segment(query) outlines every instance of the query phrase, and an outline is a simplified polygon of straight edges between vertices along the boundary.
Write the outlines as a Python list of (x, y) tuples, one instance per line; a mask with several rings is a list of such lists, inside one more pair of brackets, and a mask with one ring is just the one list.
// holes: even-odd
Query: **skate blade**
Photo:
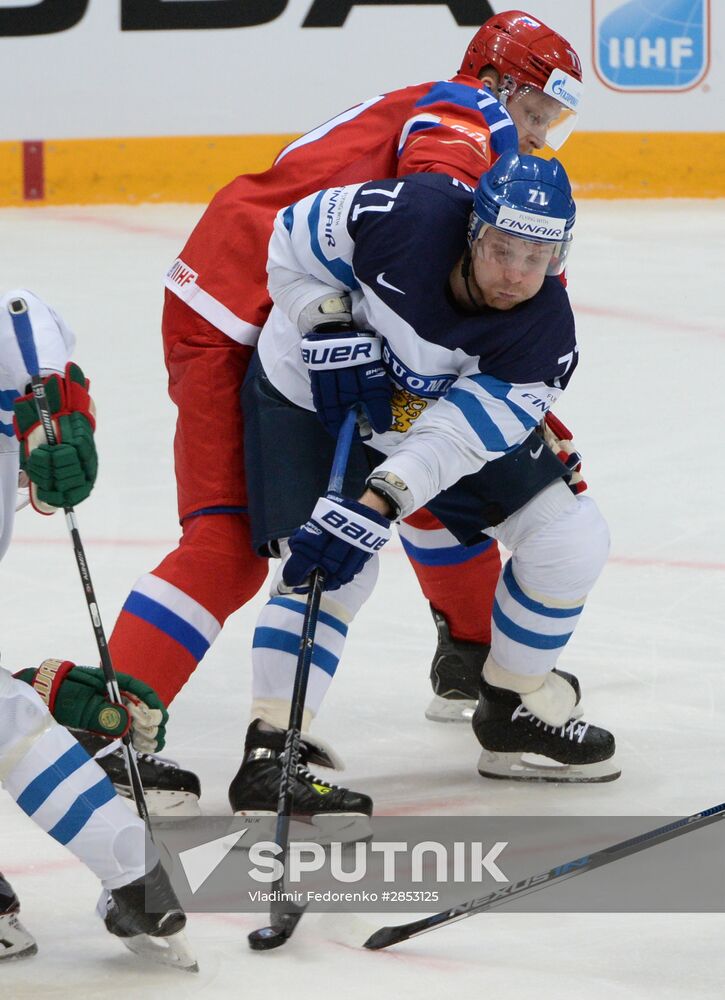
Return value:
[(38, 949), (36, 942), (17, 917), (17, 911), (0, 918), (0, 962), (4, 961), (8, 962), (28, 958), (36, 954)]
[(34, 956), (38, 951), (37, 943), (33, 942), (33, 943), (20, 950), (13, 950), (0, 953), (0, 963), (22, 960)]
[(137, 956), (161, 965), (195, 973), (199, 971), (199, 967), (195, 957), (190, 947), (184, 931), (179, 932), (165, 937), (154, 937), (143, 934), (121, 939), (124, 945)]
[(343, 844), (354, 843), (371, 840), (373, 835), (370, 817), (365, 814), (336, 814), (316, 814), (313, 819), (314, 825), (317, 831), (317, 842), (323, 845), (334, 842)]
[[(162, 791), (150, 789), (144, 789), (144, 795), (150, 816), (159, 818), (194, 817), (201, 815), (198, 797), (191, 792), (171, 791)], [(130, 788), (126, 786), (115, 784), (115, 788), (118, 793), (135, 812), (136, 806)]]
[[(235, 845), (232, 850), (248, 851), (250, 847), (259, 842), (275, 842), (277, 819), (276, 813), (269, 811), (234, 811), (233, 816), (243, 819), (248, 831)], [(288, 837), (289, 841), (308, 841), (317, 840), (317, 830), (309, 820), (298, 820), (293, 817), (290, 823)]]
[(496, 753), (483, 749), (478, 762), (478, 772), (484, 777), (522, 781), (568, 783), (591, 783), (613, 781), (621, 775), (621, 771), (611, 758), (604, 761), (585, 764), (564, 764), (546, 756), (526, 753)]
[[(324, 845), (334, 842), (345, 844), (369, 840), (373, 835), (370, 819), (366, 814), (320, 814), (309, 817), (293, 816), (290, 823), (288, 838), (291, 842), (313, 842)], [(242, 838), (232, 850), (247, 850), (254, 844), (260, 841), (274, 841), (276, 833), (276, 813), (260, 811), (236, 811), (234, 815), (245, 819), (251, 831)]]
[(431, 721), (442, 723), (461, 723), (470, 722), (474, 713), (477, 704), (476, 700), (462, 699), (445, 699), (435, 694), (425, 711), (425, 718)]

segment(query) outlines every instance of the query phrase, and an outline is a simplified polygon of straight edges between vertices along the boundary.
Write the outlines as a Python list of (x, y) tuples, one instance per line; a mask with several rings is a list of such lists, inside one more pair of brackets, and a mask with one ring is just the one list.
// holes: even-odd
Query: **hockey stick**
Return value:
[[(17, 341), (26, 369), (30, 376), (35, 404), (48, 445), (56, 444), (56, 434), (43, 382), (40, 373), (32, 326), (26, 301), (20, 297), (10, 302), (8, 308)], [(119, 705), (123, 704), (100, 616), (74, 509), (70, 506), (63, 508), (97, 644), (109, 699)], [(153, 839), (148, 811), (136, 759), (131, 747), (131, 739), (128, 733), (122, 738), (125, 761), (138, 814), (148, 828), (149, 836)]]
[(725, 802), (698, 813), (647, 832), (598, 851), (555, 867), (546, 872), (525, 878), (485, 896), (465, 902), (448, 910), (405, 924), (380, 928), (365, 941), (363, 947), (373, 950), (382, 949), (443, 926), (505, 904), (511, 900), (520, 898), (604, 866), (711, 824), (725, 816)]
[[(299, 748), (305, 700), (324, 579), (324, 572), (318, 568), (310, 576), (310, 588), (306, 604), (294, 681), (289, 720), (284, 749), (277, 810), (275, 842), (281, 849), (281, 858), (285, 858), (289, 848), (289, 828), (293, 799), (292, 778), (297, 769), (300, 753)], [(306, 908), (293, 903), (272, 903), (269, 925), (248, 933), (248, 943), (253, 950), (268, 950), (281, 946), (293, 933)], [(339, 432), (327, 492), (341, 492), (356, 422), (357, 412), (352, 408), (347, 414)], [(282, 900), (284, 887), (284, 871), (274, 885), (276, 899)]]

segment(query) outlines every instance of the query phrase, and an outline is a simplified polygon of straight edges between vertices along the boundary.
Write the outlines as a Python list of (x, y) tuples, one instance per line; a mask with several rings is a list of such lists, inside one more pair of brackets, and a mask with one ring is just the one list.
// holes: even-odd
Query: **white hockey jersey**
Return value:
[(459, 308), (449, 291), (449, 276), (466, 245), (466, 231), (472, 204), (472, 189), (444, 175), (425, 174), (330, 189), (311, 195), (279, 213), (269, 250), (269, 290), (276, 304), (259, 341), (260, 360), (273, 385), (294, 404), (313, 409), (308, 374), (301, 357), (297, 319), (305, 306), (322, 296), (345, 291), (351, 293), (354, 320), (360, 329), (372, 329), (383, 339), (383, 362), (395, 387), (391, 429), (372, 438), (369, 444), (388, 456), (383, 467), (406, 482), (417, 509), (452, 484), (521, 445), (567, 385), (578, 359), (573, 316), (566, 291), (557, 277), (548, 277), (535, 297), (505, 312), (488, 307), (475, 315)]

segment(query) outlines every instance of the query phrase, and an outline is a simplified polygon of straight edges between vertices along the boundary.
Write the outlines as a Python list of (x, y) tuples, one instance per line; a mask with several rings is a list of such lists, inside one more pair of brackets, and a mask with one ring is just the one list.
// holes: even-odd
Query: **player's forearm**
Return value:
[[(333, 296), (349, 290), (343, 282), (336, 279), (326, 266), (320, 265), (309, 246), (309, 242), (294, 238), (285, 224), (285, 212), (280, 212), (277, 218), (269, 247), (267, 268), (268, 276), (268, 290), (273, 301), (285, 314), (295, 326), (299, 326), (299, 319), (305, 308), (313, 302), (328, 296)], [(308, 217), (299, 204), (290, 209), (294, 214), (297, 229), (303, 226), (307, 230)]]

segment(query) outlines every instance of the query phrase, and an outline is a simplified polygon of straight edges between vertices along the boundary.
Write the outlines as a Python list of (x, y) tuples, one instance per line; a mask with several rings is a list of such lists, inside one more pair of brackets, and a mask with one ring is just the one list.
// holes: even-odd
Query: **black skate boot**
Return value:
[(19, 919), (20, 903), (11, 886), (0, 872), (0, 962), (26, 958), (37, 953), (37, 945), (33, 937), (21, 923)]
[(120, 888), (104, 892), (99, 900), (98, 911), (108, 931), (121, 939), (128, 949), (136, 954), (158, 962), (191, 971), (198, 971), (198, 966), (191, 952), (184, 933), (186, 917), (163, 868), (159, 862), (155, 868), (144, 876)]
[[(134, 751), (150, 816), (159, 817), (195, 816), (200, 814), (199, 801), (201, 792), (199, 779), (194, 773), (180, 768), (176, 763), (153, 754)], [(98, 752), (108, 747), (112, 741), (86, 730), (70, 729), (71, 733), (106, 773), (114, 785), (118, 794), (126, 798), (133, 799), (123, 750), (118, 748), (102, 756), (94, 757)]]
[[(330, 767), (334, 764), (322, 749), (309, 742), (301, 741), (300, 746), (300, 762), (292, 781), (293, 797), (291, 839), (302, 839), (311, 835), (310, 826), (314, 827), (312, 834), (318, 840), (332, 839), (347, 842), (362, 839), (371, 835), (369, 821), (373, 808), (373, 802), (367, 795), (336, 786), (314, 776), (304, 765), (310, 762)], [(256, 719), (250, 726), (247, 733), (243, 762), (229, 788), (229, 801), (234, 814), (251, 817), (267, 817), (272, 821), (276, 818), (285, 734), (282, 730), (267, 732), (259, 730), (260, 720)], [(273, 832), (274, 823), (267, 824)]]
[[(622, 773), (611, 759), (615, 750), (615, 741), (612, 734), (583, 720), (574, 713), (564, 726), (549, 726), (527, 709), (516, 692), (490, 685), (482, 677), (480, 697), (472, 720), (473, 730), (483, 749), (478, 764), (478, 772), (485, 777), (533, 781), (570, 782), (602, 782), (616, 779)], [(576, 676), (557, 670), (557, 674), (565, 678), (575, 690), (578, 704), (580, 697), (580, 688)]]
[(444, 616), (431, 605), (431, 610), (438, 633), (438, 643), (430, 671), (430, 678), (434, 693), (434, 697), (425, 711), (425, 718), (438, 722), (467, 722), (471, 720), (477, 703), (480, 687), (481, 671), (490, 649), (489, 645), (456, 640), (451, 637), (448, 624)]

